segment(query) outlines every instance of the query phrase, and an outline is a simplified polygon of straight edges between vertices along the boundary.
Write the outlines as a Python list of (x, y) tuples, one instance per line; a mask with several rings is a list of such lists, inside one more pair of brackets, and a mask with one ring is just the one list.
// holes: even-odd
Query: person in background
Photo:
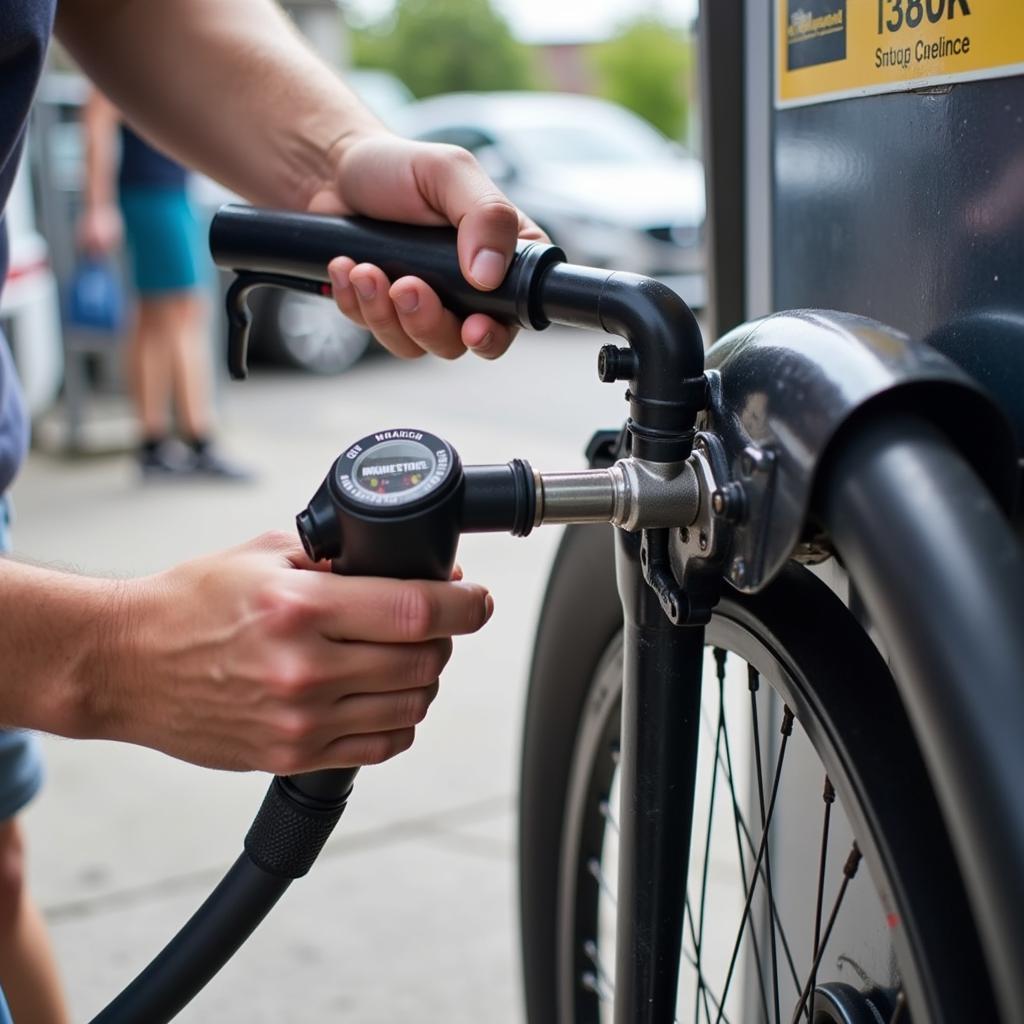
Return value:
[[(92, 257), (107, 257), (125, 240), (131, 276), (138, 298), (127, 354), (128, 380), (141, 431), (138, 459), (144, 478), (189, 474), (243, 480), (249, 475), (220, 454), (211, 444), (212, 402), (206, 304), (203, 293), (204, 262), (199, 227), (187, 193), (187, 170), (141, 137), (122, 121), (118, 110), (97, 89), (92, 91), (84, 108), (85, 158), (84, 205), (78, 231), (79, 246)], [(185, 445), (184, 453), (172, 440), (171, 398)]]

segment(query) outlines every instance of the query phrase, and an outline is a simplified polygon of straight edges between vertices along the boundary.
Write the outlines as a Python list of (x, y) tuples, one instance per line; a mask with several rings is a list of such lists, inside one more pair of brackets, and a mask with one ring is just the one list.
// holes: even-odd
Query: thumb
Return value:
[[(492, 290), (500, 285), (511, 262), (522, 225), (519, 211), (496, 187), (473, 156), (463, 150), (452, 150), (442, 159), (419, 159), (415, 161), (414, 172), (420, 192), (452, 224), (458, 227), (458, 252), (460, 268), (467, 281), (482, 290)], [(436, 155), (423, 152), (419, 156)]]

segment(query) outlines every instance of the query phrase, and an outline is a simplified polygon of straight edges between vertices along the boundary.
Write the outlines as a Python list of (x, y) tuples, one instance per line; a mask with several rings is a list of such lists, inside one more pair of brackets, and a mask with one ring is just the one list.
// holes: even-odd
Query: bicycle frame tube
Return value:
[(617, 530), (616, 570), (624, 617), (624, 654), (620, 764), (620, 830), (614, 1019), (617, 1024), (663, 1024), (674, 1020), (684, 914), (695, 784), (704, 636), (703, 626), (679, 627), (669, 622), (652, 588), (645, 582), (640, 561), (640, 536)]

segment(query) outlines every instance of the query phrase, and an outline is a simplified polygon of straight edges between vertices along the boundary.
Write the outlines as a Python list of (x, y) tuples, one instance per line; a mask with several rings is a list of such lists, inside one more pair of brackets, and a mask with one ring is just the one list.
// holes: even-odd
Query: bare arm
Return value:
[(83, 191), (84, 203), (78, 229), (79, 247), (98, 256), (109, 252), (119, 244), (123, 233), (123, 227), (116, 199), (116, 177), (117, 127), (121, 118), (118, 111), (101, 93), (93, 89), (83, 109), (82, 124), (85, 148)]
[(84, 578), (20, 564), (0, 557), (0, 649), (3, 653), (4, 684), (0, 689), (0, 722), (72, 736), (83, 734), (90, 704), (89, 693), (101, 689), (99, 651), (105, 647), (113, 654), (118, 631), (119, 583), (112, 581)]
[(184, 163), (205, 172), (256, 203), (306, 209), (316, 193), (332, 184), (336, 157), (347, 141), (364, 134), (385, 133), (385, 129), (306, 45), (280, 9), (268, 0), (61, 0), (57, 20), (58, 34), (103, 92), (152, 139)]
[(87, 207), (109, 205), (115, 203), (116, 177), (115, 155), (117, 146), (116, 131), (119, 120), (117, 109), (96, 90), (92, 90), (83, 109), (82, 121), (85, 149), (83, 196)]
[(139, 743), (204, 766), (288, 773), (381, 761), (407, 748), (436, 693), (438, 676), (451, 654), (451, 636), (479, 630), (490, 614), (490, 598), (481, 586), (463, 582), (409, 582), (341, 577), (312, 567), (292, 537), (272, 533), (229, 551), (195, 560), (148, 578), (118, 581), (78, 577), (0, 559), (0, 642), (4, 679), (0, 691), (0, 722), (80, 738), (103, 738)]
[[(58, 13), (58, 33), (83, 67), (132, 122), (180, 161), (205, 172), (256, 203), (328, 213), (353, 213), (416, 224), (450, 224), (457, 227), (460, 265), (465, 278), (483, 290), (498, 287), (512, 258), (517, 238), (541, 238), (543, 233), (506, 199), (469, 154), (454, 147), (406, 141), (389, 133), (330, 69), (306, 45), (272, 0), (62, 0)], [(428, 351), (452, 359), (469, 349), (489, 359), (505, 351), (515, 332), (480, 313), (459, 323), (424, 282), (412, 277), (389, 283), (378, 269), (340, 257), (330, 267), (336, 301), (347, 316), (370, 327), (385, 345), (400, 356), (416, 356)]]

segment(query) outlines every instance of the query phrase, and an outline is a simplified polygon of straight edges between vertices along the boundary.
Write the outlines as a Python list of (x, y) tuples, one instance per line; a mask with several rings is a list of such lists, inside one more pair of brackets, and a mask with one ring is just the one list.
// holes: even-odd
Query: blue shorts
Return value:
[[(43, 763), (38, 739), (34, 734), (19, 730), (0, 729), (0, 820), (5, 820), (13, 816), (25, 806), (39, 790), (43, 781)], [(0, 494), (0, 555), (7, 550), (10, 504), (4, 496)], [(2, 1010), (0, 1012), (0, 1024), (3, 1020)]]
[(151, 296), (191, 290), (200, 284), (202, 273), (200, 228), (184, 189), (153, 187), (123, 187), (120, 192), (120, 204), (123, 217), (131, 272), (135, 287), (140, 295)]

